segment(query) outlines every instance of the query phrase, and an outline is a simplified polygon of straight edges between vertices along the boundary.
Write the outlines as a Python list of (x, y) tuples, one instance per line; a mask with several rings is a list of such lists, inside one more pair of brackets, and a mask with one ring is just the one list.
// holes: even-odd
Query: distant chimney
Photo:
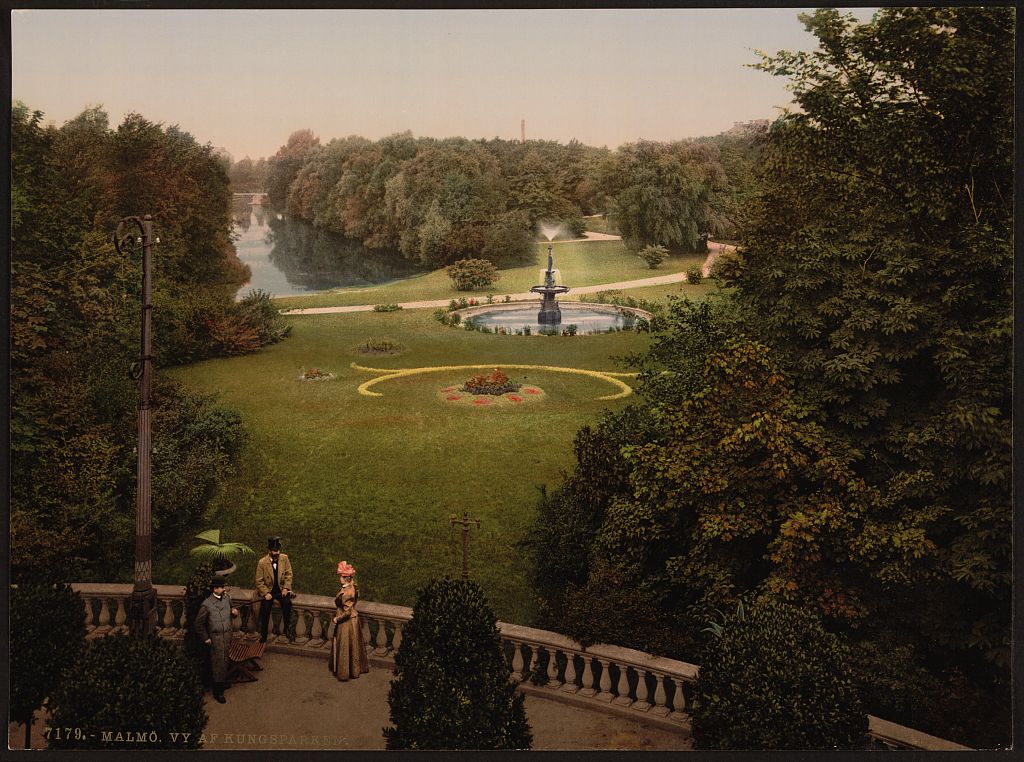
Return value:
[(526, 140), (525, 135), (525, 119), (521, 119), (521, 141), (524, 145)]

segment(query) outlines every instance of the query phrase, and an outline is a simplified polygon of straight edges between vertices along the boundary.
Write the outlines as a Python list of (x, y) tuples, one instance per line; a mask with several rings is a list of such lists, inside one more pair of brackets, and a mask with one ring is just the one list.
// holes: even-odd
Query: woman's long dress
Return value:
[(345, 681), (351, 678), (358, 678), (360, 674), (369, 672), (368, 658), (361, 629), (358, 613), (355, 608), (358, 597), (358, 590), (354, 584), (348, 588), (342, 589), (335, 598), (337, 614), (343, 620), (334, 625), (330, 663), (330, 669), (339, 680)]

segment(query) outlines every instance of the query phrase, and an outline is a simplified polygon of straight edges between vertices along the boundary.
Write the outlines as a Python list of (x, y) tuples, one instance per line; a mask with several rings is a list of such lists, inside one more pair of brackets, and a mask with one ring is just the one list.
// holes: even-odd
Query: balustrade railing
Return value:
[[(686, 709), (699, 669), (697, 665), (656, 656), (631, 649), (605, 645), (585, 647), (560, 634), (499, 621), (498, 625), (513, 680), (522, 688), (555, 699), (599, 707), (652, 722), (687, 729), (689, 720)], [(269, 649), (326, 657), (329, 650), (330, 620), (336, 610), (331, 597), (300, 594), (292, 599), (292, 633), (283, 633), (279, 607), (274, 605), (268, 642)], [(131, 584), (76, 583), (71, 586), (83, 597), (88, 639), (126, 631), (126, 607), (131, 591)], [(401, 644), (403, 628), (412, 616), (412, 608), (360, 600), (357, 608), (368, 653), (375, 659), (391, 660)], [(869, 732), (875, 744), (886, 749), (963, 750), (969, 748), (869, 715)], [(179, 640), (185, 637), (184, 587), (157, 585), (159, 636)], [(252, 590), (231, 587), (230, 595), (241, 616), (235, 620), (235, 637), (251, 639), (259, 638), (259, 621)]]

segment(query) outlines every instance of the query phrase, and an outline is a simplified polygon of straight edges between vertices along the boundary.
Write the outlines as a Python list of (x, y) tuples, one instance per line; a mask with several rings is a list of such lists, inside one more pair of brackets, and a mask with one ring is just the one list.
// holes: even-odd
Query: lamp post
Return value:
[[(157, 621), (156, 591), (152, 584), (152, 526), (151, 457), (152, 453), (151, 432), (151, 394), (152, 372), (151, 335), (152, 310), (151, 295), (151, 266), (152, 216), (147, 214), (142, 218), (135, 216), (123, 218), (118, 224), (114, 237), (115, 248), (122, 256), (138, 242), (142, 247), (141, 355), (138, 362), (132, 364), (129, 374), (139, 382), (137, 465), (136, 527), (135, 536), (134, 585), (129, 604), (128, 621), (130, 634), (140, 636), (155, 634)], [(138, 240), (132, 230), (122, 235), (122, 230), (133, 226), (139, 230)]]
[(462, 519), (456, 518), (455, 514), (450, 514), (449, 521), (451, 527), (459, 523), (462, 527), (462, 578), (465, 582), (469, 579), (468, 566), (468, 537), (470, 525), (474, 523), (479, 530), (480, 523), (480, 519), (470, 519), (465, 511)]

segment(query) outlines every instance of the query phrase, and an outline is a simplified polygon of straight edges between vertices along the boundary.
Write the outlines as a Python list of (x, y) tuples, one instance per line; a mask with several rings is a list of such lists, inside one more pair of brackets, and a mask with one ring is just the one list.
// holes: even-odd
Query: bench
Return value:
[(233, 682), (250, 682), (259, 680), (252, 671), (262, 671), (262, 667), (258, 664), (258, 660), (263, 656), (266, 644), (258, 641), (248, 641), (240, 639), (232, 641), (229, 651), (229, 666), (228, 681)]

